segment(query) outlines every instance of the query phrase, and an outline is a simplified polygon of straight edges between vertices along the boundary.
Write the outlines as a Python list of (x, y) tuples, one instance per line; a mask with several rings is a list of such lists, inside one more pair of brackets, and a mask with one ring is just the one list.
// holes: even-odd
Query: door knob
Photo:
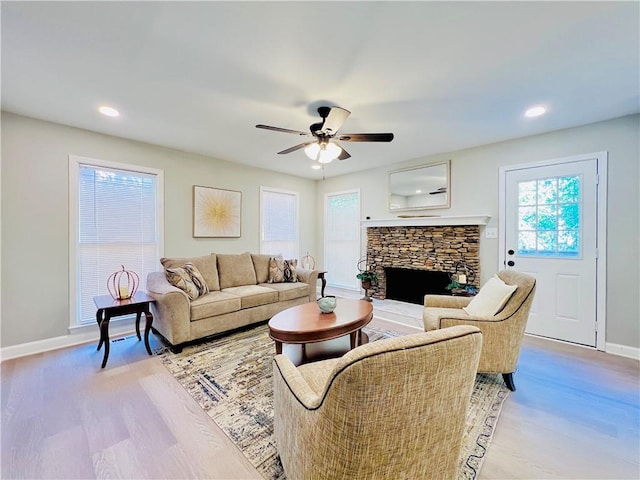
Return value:
[(514, 255), (514, 253), (515, 253), (513, 249), (509, 249), (508, 252), (509, 255)]
[(515, 262), (511, 260), (507, 262), (507, 265), (511, 267), (515, 265)]

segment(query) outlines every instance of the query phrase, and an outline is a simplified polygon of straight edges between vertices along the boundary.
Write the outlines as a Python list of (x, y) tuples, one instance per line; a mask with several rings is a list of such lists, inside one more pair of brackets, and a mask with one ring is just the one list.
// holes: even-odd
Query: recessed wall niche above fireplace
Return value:
[[(449, 274), (455, 273), (455, 267), (457, 263), (463, 262), (476, 272), (474, 287), (479, 288), (480, 270), (479, 245), (480, 239), (480, 225), (414, 226), (401, 226), (379, 226), (367, 227), (367, 254), (368, 264), (375, 269), (379, 279), (378, 285), (369, 290), (369, 296), (380, 299), (387, 298), (387, 269), (393, 267), (391, 297), (401, 300), (420, 304), (425, 293), (434, 293), (443, 289), (442, 284)], [(398, 298), (398, 289), (403, 290), (402, 272), (395, 271), (402, 268), (413, 270), (407, 273), (404, 287), (407, 291), (411, 290), (411, 300)], [(434, 271), (433, 275), (426, 275), (419, 278), (420, 273), (414, 270)]]

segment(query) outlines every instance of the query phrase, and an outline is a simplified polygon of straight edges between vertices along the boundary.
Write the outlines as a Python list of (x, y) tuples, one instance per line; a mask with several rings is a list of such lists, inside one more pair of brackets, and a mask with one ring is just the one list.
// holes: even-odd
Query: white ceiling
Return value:
[[(394, 132), (392, 143), (342, 143), (353, 158), (325, 166), (325, 176), (335, 176), (448, 151), (585, 124), (639, 112), (640, 6), (638, 2), (97, 2), (5, 2), (1, 4), (2, 38), (2, 108), (6, 111), (309, 178), (322, 177), (301, 150), (284, 156), (275, 153), (302, 142), (296, 135), (256, 129), (258, 123), (303, 131), (319, 119), (315, 109), (321, 105), (338, 105), (352, 112), (339, 133)], [(527, 120), (522, 112), (532, 104), (543, 104), (550, 110), (545, 116)], [(122, 114), (117, 120), (99, 115), (95, 109), (102, 103), (117, 107)]]

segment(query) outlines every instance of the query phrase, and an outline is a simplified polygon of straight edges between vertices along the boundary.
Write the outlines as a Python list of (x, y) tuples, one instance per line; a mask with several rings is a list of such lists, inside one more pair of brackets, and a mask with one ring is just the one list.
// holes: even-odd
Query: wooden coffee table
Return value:
[(315, 302), (305, 304), (289, 308), (273, 316), (269, 322), (269, 335), (274, 340), (277, 354), (282, 353), (283, 344), (300, 344), (302, 348), (302, 360), (306, 362), (306, 344), (322, 342), (350, 335), (350, 349), (368, 341), (368, 337), (360, 330), (372, 320), (373, 312), (372, 303), (366, 301), (349, 299), (338, 299), (336, 308), (332, 314), (322, 314)]

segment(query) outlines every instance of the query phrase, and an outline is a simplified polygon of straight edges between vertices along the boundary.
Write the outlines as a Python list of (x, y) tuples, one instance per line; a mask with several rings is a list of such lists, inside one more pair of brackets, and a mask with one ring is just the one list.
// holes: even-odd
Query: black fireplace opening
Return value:
[(449, 274), (445, 272), (419, 269), (413, 269), (393, 267), (384, 267), (386, 279), (386, 299), (389, 299), (422, 305), (424, 302), (424, 295), (429, 294), (450, 294), (446, 287), (450, 282)]

